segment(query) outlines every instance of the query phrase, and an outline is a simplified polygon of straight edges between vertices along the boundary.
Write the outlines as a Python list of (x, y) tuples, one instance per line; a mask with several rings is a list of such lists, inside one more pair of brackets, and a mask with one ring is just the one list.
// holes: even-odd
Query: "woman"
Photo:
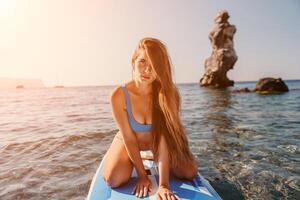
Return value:
[(130, 179), (133, 167), (135, 167), (138, 175), (138, 179), (132, 193), (139, 197), (145, 197), (151, 189), (151, 181), (149, 180), (143, 165), (140, 151), (151, 150), (154, 156), (154, 160), (158, 163), (159, 175), (159, 187), (157, 193), (157, 199), (175, 200), (174, 194), (170, 191), (169, 180), (169, 173), (173, 173), (176, 177), (191, 180), (197, 175), (197, 165), (193, 156), (189, 148), (186, 134), (180, 118), (180, 96), (176, 87), (172, 80), (171, 65), (165, 45), (157, 39), (153, 38), (144, 38), (140, 42), (132, 57), (133, 75), (133, 79), (122, 86), (116, 88), (112, 94), (111, 98), (111, 102), (114, 118), (119, 129), (105, 157), (103, 173), (104, 180), (112, 187), (117, 187), (125, 183)]

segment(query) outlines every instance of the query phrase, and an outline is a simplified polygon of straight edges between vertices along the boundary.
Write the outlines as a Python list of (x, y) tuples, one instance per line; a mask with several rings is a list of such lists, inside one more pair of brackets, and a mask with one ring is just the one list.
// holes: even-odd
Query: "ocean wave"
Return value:
[[(72, 198), (79, 197), (83, 198), (87, 192), (90, 182), (100, 161), (101, 160), (116, 132), (116, 130), (112, 131), (91, 133), (85, 133), (74, 135), (66, 135), (59, 137), (51, 137), (29, 142), (17, 143), (13, 143), (6, 145), (0, 149), (1, 158), (0, 161), (1, 166), (0, 171), (0, 185), (5, 186), (0, 188), (0, 199), (15, 199), (22, 198), (35, 199), (64, 198), (68, 197)], [(86, 192), (76, 190), (80, 188)]]

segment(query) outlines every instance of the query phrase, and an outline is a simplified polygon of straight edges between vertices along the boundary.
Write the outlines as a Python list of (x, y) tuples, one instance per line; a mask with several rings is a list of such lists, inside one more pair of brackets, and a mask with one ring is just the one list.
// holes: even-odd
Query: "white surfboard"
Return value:
[[(158, 186), (158, 181), (159, 179), (158, 174), (158, 170), (157, 166), (155, 162), (151, 160), (142, 160), (150, 180), (152, 181), (152, 192), (148, 196), (143, 198), (139, 198), (132, 194), (131, 193), (135, 184), (137, 180), (137, 174), (134, 168), (132, 173), (131, 178), (128, 183), (118, 188), (112, 188), (107, 185), (102, 176), (101, 173), (103, 165), (103, 162), (101, 162), (94, 177), (93, 178), (88, 195), (87, 200), (135, 200), (139, 199), (150, 200), (156, 200), (156, 193)], [(221, 200), (221, 198), (209, 183), (206, 179), (204, 179), (198, 172), (198, 174), (193, 181), (189, 181), (178, 179), (175, 177), (170, 176), (170, 186), (172, 191), (182, 200)]]

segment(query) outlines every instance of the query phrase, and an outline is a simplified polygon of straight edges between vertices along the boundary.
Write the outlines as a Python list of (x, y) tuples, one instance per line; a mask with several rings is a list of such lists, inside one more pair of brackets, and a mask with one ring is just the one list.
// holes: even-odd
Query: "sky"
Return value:
[(45, 86), (63, 85), (68, 86), (91, 85), (114, 85), (121, 84), (131, 79), (131, 57), (140, 39), (147, 37), (155, 37), (163, 41), (167, 46), (173, 65), (174, 79), (175, 83), (198, 83), (204, 72), (204, 60), (210, 56), (212, 50), (208, 36), (214, 25), (214, 18), (220, 10), (227, 10), (230, 15), (229, 22), (237, 27), (237, 31), (234, 38), (235, 49), (239, 59), (232, 70), (228, 72), (229, 78), (238, 81), (255, 81), (265, 76), (278, 77), (285, 79), (300, 79), (300, 0), (294, 0), (250, 0), (191, 0), (187, 1), (177, 0), (66, 0), (0, 0), (0, 77), (43, 79)]

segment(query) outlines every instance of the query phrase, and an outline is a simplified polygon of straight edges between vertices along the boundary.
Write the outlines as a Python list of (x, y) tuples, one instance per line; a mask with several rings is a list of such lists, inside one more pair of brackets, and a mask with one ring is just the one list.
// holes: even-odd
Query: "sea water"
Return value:
[[(181, 114), (189, 139), (191, 149), (198, 161), (200, 173), (209, 180), (218, 193), (225, 199), (296, 199), (300, 197), (300, 81), (286, 81), (291, 91), (278, 95), (261, 95), (254, 93), (237, 93), (232, 91), (237, 88), (247, 87), (254, 88), (255, 82), (240, 82), (235, 84), (234, 88), (223, 90), (213, 90), (199, 87), (197, 83), (177, 85), (182, 98)], [(100, 162), (117, 131), (117, 127), (113, 120), (109, 101), (111, 92), (115, 86), (99, 86), (95, 87), (76, 87), (33, 89), (12, 89), (0, 91), (0, 199), (84, 199), (87, 195), (90, 183)]]

